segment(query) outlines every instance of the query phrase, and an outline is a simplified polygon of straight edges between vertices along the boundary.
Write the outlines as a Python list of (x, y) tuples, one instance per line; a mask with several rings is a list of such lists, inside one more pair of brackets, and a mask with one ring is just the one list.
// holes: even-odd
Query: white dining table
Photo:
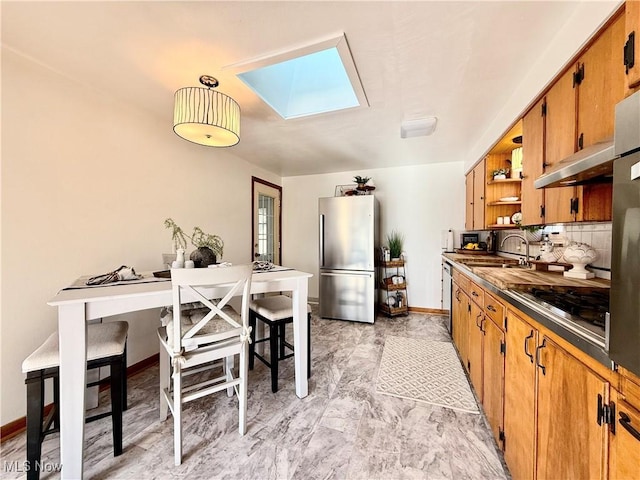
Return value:
[[(60, 455), (62, 467), (61, 479), (81, 479), (83, 475), (83, 454), (85, 418), (87, 321), (164, 306), (172, 305), (171, 281), (156, 281), (148, 283), (135, 283), (86, 288), (61, 290), (48, 304), (58, 308), (58, 322), (60, 361)], [(299, 347), (294, 349), (296, 395), (303, 399), (308, 393), (307, 368), (307, 314), (308, 280), (312, 274), (290, 269), (279, 269), (275, 271), (255, 272), (252, 277), (251, 294), (274, 292), (291, 292), (293, 304), (293, 326), (294, 344)], [(153, 274), (145, 273), (147, 277)]]

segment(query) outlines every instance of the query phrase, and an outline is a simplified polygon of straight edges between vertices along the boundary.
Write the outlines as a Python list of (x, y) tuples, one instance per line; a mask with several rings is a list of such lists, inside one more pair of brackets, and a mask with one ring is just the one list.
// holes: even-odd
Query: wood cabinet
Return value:
[[(574, 70), (568, 70), (551, 88), (546, 95), (545, 142), (545, 170), (557, 164), (562, 160), (575, 152), (576, 116), (576, 91), (573, 86)], [(546, 223), (570, 222), (575, 221), (575, 209), (576, 187), (545, 188), (545, 215), (544, 219)]]
[[(513, 128), (521, 124), (523, 149), (523, 177), (520, 189), (521, 204), (518, 209), (522, 211), (524, 225), (533, 225), (589, 221), (610, 221), (612, 213), (611, 205), (612, 189), (610, 184), (537, 189), (533, 185), (535, 179), (564, 159), (581, 149), (613, 137), (615, 106), (625, 95), (624, 70), (620, 67), (623, 63), (623, 46), (625, 39), (625, 20), (627, 30), (640, 26), (640, 8), (635, 1), (627, 16), (619, 12), (594, 40), (570, 65)], [(487, 189), (485, 221), (488, 228), (493, 227), (494, 217), (500, 216), (498, 212), (489, 210), (491, 206), (504, 208)], [(489, 162), (495, 162), (493, 155), (503, 146), (504, 137), (494, 147), (487, 158), (487, 173), (490, 169)]]
[(518, 480), (533, 480), (535, 471), (536, 419), (536, 393), (535, 389), (536, 371), (533, 354), (538, 343), (538, 331), (529, 323), (509, 309), (507, 315), (505, 369), (504, 392), (504, 456), (513, 479)]
[(640, 379), (621, 367), (615, 372), (594, 360), (583, 352), (457, 270), (454, 271), (453, 338), (496, 440), (503, 450), (506, 463), (514, 480), (554, 480), (558, 478), (636, 480), (640, 471)]
[[(640, 86), (640, 1), (626, 1), (625, 8), (625, 31), (624, 35), (625, 43), (624, 51), (629, 51), (628, 60), (625, 59), (625, 84), (627, 89), (627, 93), (632, 93), (636, 87)], [(633, 63), (629, 67), (628, 63)]]
[(615, 428), (610, 430), (609, 439), (609, 478), (613, 480), (633, 480), (639, 478), (640, 466), (640, 410), (636, 409), (626, 401), (624, 395), (612, 389), (612, 399), (616, 406), (616, 410), (614, 416), (614, 422)]
[(483, 391), (483, 337), (482, 322), (484, 318), (482, 309), (475, 302), (471, 301), (468, 328), (468, 367), (469, 377), (479, 399), (482, 403)]
[(489, 316), (485, 315), (482, 330), (484, 335), (483, 344), (483, 388), (482, 403), (488, 421), (497, 442), (502, 448), (503, 433), (504, 399), (505, 335), (500, 326), (493, 321)]
[(608, 432), (599, 415), (599, 409), (608, 403), (609, 384), (584, 365), (561, 348), (549, 336), (543, 335), (540, 343), (536, 349), (538, 372), (537, 403), (536, 478), (554, 480), (559, 478), (594, 479), (604, 478), (606, 436)]
[(470, 303), (469, 297), (457, 282), (453, 282), (452, 315), (452, 334), (454, 345), (456, 346), (461, 362), (468, 372), (468, 346)]
[(544, 110), (545, 106), (545, 97), (527, 112), (523, 119), (523, 176), (521, 188), (522, 208), (522, 225), (539, 225), (545, 223), (544, 212), (545, 204), (544, 189), (536, 189), (533, 182), (543, 174), (545, 158), (544, 128), (545, 122)]
[[(453, 339), (462, 358), (477, 396), (482, 404), (495, 438), (498, 443), (502, 442), (503, 419), (504, 377), (504, 349), (505, 341), (502, 329), (504, 305), (485, 291), (478, 285), (466, 278), (466, 292), (459, 286), (456, 293), (460, 299), (458, 307), (454, 307), (454, 318)], [(463, 325), (456, 334), (455, 325)], [(465, 284), (465, 280), (460, 283)], [(498, 322), (494, 321), (499, 318)]]
[(485, 161), (483, 158), (471, 171), (467, 173), (465, 180), (466, 193), (465, 226), (466, 230), (479, 230), (485, 228), (485, 217), (484, 213), (485, 209)]

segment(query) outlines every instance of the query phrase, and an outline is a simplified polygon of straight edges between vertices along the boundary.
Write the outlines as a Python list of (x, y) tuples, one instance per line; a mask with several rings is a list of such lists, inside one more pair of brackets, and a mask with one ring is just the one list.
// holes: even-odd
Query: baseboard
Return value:
[[(20, 418), (0, 427), (0, 443), (4, 443), (5, 441), (18, 435), (26, 430), (26, 417), (22, 417)], [(128, 367), (127, 368), (127, 378), (142, 372), (151, 367), (159, 363), (159, 354), (155, 354), (147, 358)], [(100, 389), (101, 391), (109, 387), (109, 377), (100, 380)], [(53, 404), (49, 404), (45, 406), (45, 416), (47, 415), (53, 406)]]
[(411, 312), (422, 313), (435, 314), (442, 315), (446, 315), (450, 312), (448, 310), (419, 307), (410, 307), (407, 309)]

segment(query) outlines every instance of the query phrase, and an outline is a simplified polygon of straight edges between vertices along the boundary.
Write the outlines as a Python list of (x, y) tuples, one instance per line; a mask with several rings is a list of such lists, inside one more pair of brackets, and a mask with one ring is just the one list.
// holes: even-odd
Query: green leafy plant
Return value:
[(404, 239), (404, 235), (394, 230), (387, 235), (387, 242), (389, 247), (390, 253), (391, 258), (399, 258), (403, 250)]
[(205, 233), (200, 227), (194, 227), (193, 232), (191, 236), (186, 235), (182, 229), (170, 218), (167, 218), (164, 222), (164, 227), (172, 230), (172, 240), (176, 249), (181, 248), (186, 249), (188, 238), (196, 248), (207, 247), (211, 249), (216, 256), (216, 257), (221, 258), (223, 254), (224, 242), (219, 236)]
[(371, 177), (369, 177), (355, 176), (353, 180), (353, 181), (359, 185), (363, 185), (367, 183), (370, 179), (371, 181)]
[(519, 229), (529, 232), (536, 232), (542, 229), (544, 227), (540, 225), (528, 225), (524, 226), (518, 223), (517, 225)]

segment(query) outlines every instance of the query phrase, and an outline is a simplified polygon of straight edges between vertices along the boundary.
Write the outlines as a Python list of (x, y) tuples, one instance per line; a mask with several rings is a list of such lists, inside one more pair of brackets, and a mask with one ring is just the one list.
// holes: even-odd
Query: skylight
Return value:
[(296, 118), (362, 106), (369, 106), (363, 90), (344, 35), (321, 43), (232, 67), (236, 69), (236, 75), (264, 101), (284, 119)]

